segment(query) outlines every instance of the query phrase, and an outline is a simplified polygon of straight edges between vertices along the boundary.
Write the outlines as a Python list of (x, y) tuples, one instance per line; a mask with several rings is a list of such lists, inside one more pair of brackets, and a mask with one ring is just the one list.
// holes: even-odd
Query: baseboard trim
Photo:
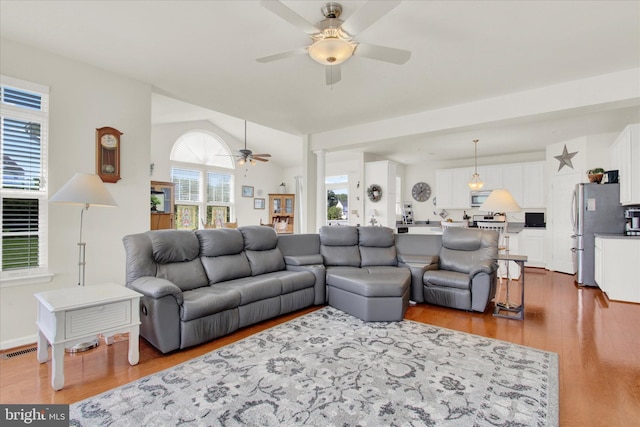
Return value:
[(34, 344), (37, 342), (37, 335), (36, 334), (9, 340), (0, 341), (0, 350), (4, 351), (7, 350), (12, 349), (23, 346)]

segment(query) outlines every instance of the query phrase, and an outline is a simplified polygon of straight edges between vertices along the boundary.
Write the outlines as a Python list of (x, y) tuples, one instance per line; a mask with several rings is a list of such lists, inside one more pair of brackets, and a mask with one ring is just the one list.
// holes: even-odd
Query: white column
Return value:
[(316, 195), (316, 230), (313, 232), (318, 232), (320, 227), (326, 224), (326, 198), (325, 177), (326, 155), (326, 151), (322, 150), (318, 150), (313, 152), (316, 156), (316, 186), (317, 190)]

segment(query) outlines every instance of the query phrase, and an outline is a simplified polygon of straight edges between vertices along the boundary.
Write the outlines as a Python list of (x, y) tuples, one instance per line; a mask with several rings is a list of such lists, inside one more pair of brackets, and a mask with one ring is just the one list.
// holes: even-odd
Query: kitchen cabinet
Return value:
[[(545, 185), (545, 161), (510, 164), (481, 166), (477, 169), (484, 184), (482, 190), (492, 190), (500, 188), (506, 188), (522, 208), (546, 208), (544, 189)], [(468, 182), (473, 174), (474, 168), (454, 168), (436, 170), (436, 186), (437, 208), (442, 209), (469, 209), (469, 193)]]
[(525, 265), (528, 267), (539, 267), (543, 268), (546, 267), (544, 244), (545, 233), (545, 229), (535, 229), (527, 228), (529, 229), (524, 229), (518, 234), (519, 248), (518, 254), (525, 255), (529, 258)]
[(510, 165), (503, 165), (503, 188), (507, 189), (511, 194), (519, 206), (523, 207), (523, 186), (522, 182), (523, 178), (523, 168), (522, 164), (514, 164)]
[(610, 300), (640, 303), (640, 238), (615, 235), (610, 237), (602, 236), (595, 236), (595, 281)]
[(295, 213), (295, 194), (269, 194), (270, 223), (274, 224), (274, 228), (278, 234), (292, 234), (294, 229)]
[(491, 190), (503, 188), (502, 167), (498, 165), (493, 165), (491, 166), (484, 166), (478, 167), (478, 172), (480, 176), (484, 183), (482, 190)]
[(619, 171), (620, 194), (620, 203), (624, 205), (631, 205), (640, 204), (640, 123), (627, 126), (614, 142), (610, 150), (612, 169)]
[(171, 229), (175, 228), (174, 221), (175, 215), (174, 211), (175, 205), (175, 184), (170, 182), (151, 181), (150, 185), (151, 199), (150, 226), (150, 230)]
[[(526, 163), (522, 165), (522, 203), (520, 206), (523, 208), (540, 208), (546, 206), (544, 189), (546, 188), (545, 181), (545, 162), (536, 162)], [(532, 260), (530, 256), (528, 260)]]
[(434, 196), (436, 197), (436, 204), (439, 209), (453, 208), (452, 196), (453, 192), (452, 179), (453, 171), (451, 168), (446, 170), (436, 170), (436, 191)]
[(470, 209), (470, 189), (468, 184), (472, 177), (474, 172), (474, 168), (460, 168), (453, 170), (452, 183), (452, 208), (461, 209)]

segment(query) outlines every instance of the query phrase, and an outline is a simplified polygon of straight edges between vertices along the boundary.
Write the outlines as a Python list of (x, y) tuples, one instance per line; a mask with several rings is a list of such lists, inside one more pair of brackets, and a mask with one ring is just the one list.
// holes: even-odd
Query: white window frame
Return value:
[[(0, 79), (0, 86), (35, 93), (41, 96), (41, 110), (34, 110), (0, 102), (0, 116), (17, 120), (31, 120), (40, 122), (40, 150), (41, 174), (39, 191), (2, 188), (1, 206), (3, 198), (21, 198), (38, 200), (38, 267), (4, 270), (0, 263), (0, 287), (6, 287), (47, 282), (54, 276), (49, 271), (48, 260), (48, 156), (49, 142), (48, 138), (49, 120), (49, 87), (42, 85), (2, 75)], [(2, 259), (2, 245), (0, 245), (0, 262)], [(2, 228), (2, 217), (0, 217), (0, 231)]]
[[(351, 201), (351, 195), (349, 179), (349, 174), (335, 174), (337, 175), (325, 176), (325, 200), (327, 195), (328, 191), (333, 190), (340, 190), (346, 188), (347, 192), (347, 200), (350, 207)], [(345, 224), (349, 224), (350, 218), (350, 213), (349, 206), (346, 214), (348, 218), (341, 220), (331, 220), (327, 219), (328, 214), (326, 204), (324, 216), (326, 225)], [(344, 177), (347, 180), (339, 181), (338, 180)]]
[[(207, 221), (207, 208), (210, 206), (223, 206), (229, 208), (229, 221), (233, 222), (236, 216), (235, 209), (235, 162), (230, 162), (231, 168), (221, 167), (203, 163), (196, 163), (177, 161), (172, 158), (170, 164), (171, 170), (176, 169), (182, 169), (196, 171), (199, 173), (199, 201), (181, 201), (177, 199), (177, 190), (176, 195), (175, 205), (198, 206), (198, 228), (203, 228)], [(207, 189), (208, 183), (207, 179), (208, 173), (222, 174), (230, 176), (230, 187), (229, 202), (211, 202), (207, 201)], [(192, 130), (181, 136), (176, 142), (172, 151), (172, 157), (176, 146), (186, 136), (201, 133), (205, 134), (213, 138), (223, 148), (222, 152), (231, 157), (232, 154), (226, 143), (219, 137), (207, 131), (201, 130)], [(178, 218), (177, 214), (175, 220), (177, 225)], [(206, 155), (200, 156), (204, 159)]]

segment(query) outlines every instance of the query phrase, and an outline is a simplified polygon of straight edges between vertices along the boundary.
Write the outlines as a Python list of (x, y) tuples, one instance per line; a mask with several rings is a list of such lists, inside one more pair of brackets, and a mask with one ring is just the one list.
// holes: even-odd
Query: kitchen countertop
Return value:
[(622, 234), (599, 233), (598, 233), (594, 233), (594, 236), (609, 239), (625, 239), (640, 240), (640, 236), (629, 236)]
[[(529, 228), (524, 226), (524, 223), (520, 222), (508, 222), (507, 233), (518, 233), (525, 229), (532, 230), (545, 230), (545, 227), (531, 227)], [(413, 228), (424, 227), (437, 228), (441, 227), (440, 221), (432, 221), (428, 223), (424, 221), (418, 221), (413, 224), (407, 224), (397, 223), (395, 227), (402, 227)]]

